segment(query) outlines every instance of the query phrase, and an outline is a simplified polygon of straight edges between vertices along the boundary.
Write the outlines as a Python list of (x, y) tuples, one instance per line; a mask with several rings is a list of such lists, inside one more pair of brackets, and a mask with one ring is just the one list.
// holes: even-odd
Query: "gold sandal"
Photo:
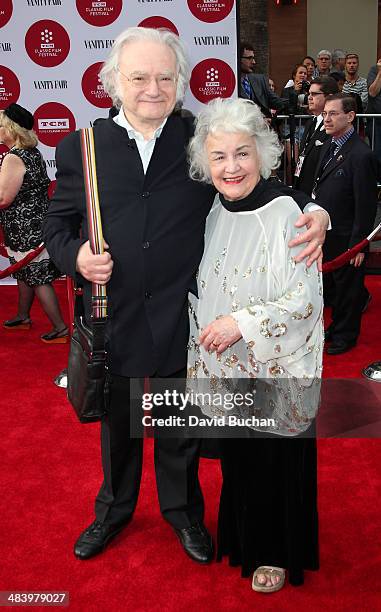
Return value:
[[(255, 571), (253, 575), (252, 588), (255, 591), (265, 593), (270, 593), (278, 591), (284, 586), (285, 578), (285, 569), (273, 566), (259, 566)], [(266, 578), (271, 580), (271, 576), (279, 576), (279, 582), (270, 586), (267, 586), (258, 582), (258, 576), (263, 574)]]

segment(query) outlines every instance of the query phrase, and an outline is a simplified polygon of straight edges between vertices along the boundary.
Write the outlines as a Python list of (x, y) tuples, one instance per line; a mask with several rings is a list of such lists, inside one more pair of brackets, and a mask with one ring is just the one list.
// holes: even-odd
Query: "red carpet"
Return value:
[[(274, 595), (260, 595), (251, 590), (249, 581), (240, 578), (239, 569), (227, 567), (226, 563), (198, 566), (184, 555), (170, 528), (160, 517), (152, 467), (152, 440), (146, 442), (145, 467), (140, 499), (134, 522), (110, 546), (104, 554), (86, 562), (77, 561), (72, 554), (72, 545), (79, 533), (93, 518), (93, 499), (101, 480), (98, 440), (99, 425), (80, 425), (73, 415), (62, 390), (53, 385), (54, 376), (65, 366), (67, 347), (62, 345), (48, 346), (40, 342), (39, 335), (50, 328), (37, 303), (32, 312), (34, 324), (30, 332), (7, 332), (0, 328), (2, 434), (1, 439), (1, 543), (0, 590), (35, 591), (70, 591), (70, 611), (131, 611), (244, 610), (381, 611), (381, 520), (380, 516), (381, 482), (381, 441), (374, 439), (321, 440), (319, 444), (321, 571), (307, 574), (304, 587), (295, 588), (288, 586)], [(381, 356), (380, 337), (381, 277), (371, 277), (367, 284), (375, 298), (363, 320), (363, 331), (358, 346), (346, 355), (326, 358), (325, 376), (358, 377), (363, 366)], [(202, 460), (201, 477), (206, 500), (206, 524), (215, 534), (220, 482), (218, 461)], [(1, 286), (0, 321), (13, 315), (17, 289)], [(259, 529), (271, 529), (264, 516)], [(64, 288), (61, 284), (60, 294), (64, 303)]]

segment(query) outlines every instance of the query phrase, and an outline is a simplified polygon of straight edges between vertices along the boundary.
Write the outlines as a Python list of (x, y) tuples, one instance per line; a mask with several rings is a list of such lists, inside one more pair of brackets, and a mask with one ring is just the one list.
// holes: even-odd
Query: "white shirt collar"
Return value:
[[(121, 107), (119, 113), (114, 117), (114, 121), (120, 126), (125, 128), (127, 131), (130, 139), (140, 140), (144, 140), (144, 137), (142, 133), (137, 131), (129, 122), (124, 114), (123, 107)], [(160, 136), (168, 118), (166, 117), (162, 123), (155, 131), (151, 140), (156, 139)]]

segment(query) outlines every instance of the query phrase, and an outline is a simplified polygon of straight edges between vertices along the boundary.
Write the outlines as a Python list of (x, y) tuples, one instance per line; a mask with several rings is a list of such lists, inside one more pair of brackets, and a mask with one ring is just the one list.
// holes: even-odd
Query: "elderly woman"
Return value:
[(294, 225), (300, 211), (295, 201), (265, 180), (277, 165), (281, 151), (276, 135), (268, 127), (257, 106), (248, 100), (229, 100), (215, 99), (199, 115), (194, 136), (189, 147), (191, 175), (193, 179), (213, 183), (219, 192), (207, 220), (204, 253), (198, 274), (198, 300), (191, 295), (190, 311), (191, 326), (188, 365), (188, 384), (191, 389), (209, 389), (215, 394), (242, 390), (251, 391), (254, 402), (225, 407), (211, 400), (208, 407), (203, 403), (203, 412), (215, 418), (225, 414), (225, 423), (229, 423), (231, 414), (243, 416), (250, 429), (237, 432), (232, 427), (221, 441), (223, 482), (220, 504), (218, 532), (218, 558), (228, 554), (231, 565), (241, 565), (243, 577), (253, 573), (253, 590), (265, 592), (278, 591), (283, 585), (287, 569), (290, 583), (295, 585), (303, 583), (304, 569), (318, 569), (316, 486), (316, 449), (313, 434), (313, 422), (318, 403), (322, 361), (322, 291), (321, 276), (315, 263), (311, 268), (293, 260), (300, 249), (287, 246), (296, 231)]
[[(5, 157), (0, 171), (0, 223), (3, 227), (6, 247), (11, 265), (22, 259), (42, 242), (42, 223), (48, 207), (48, 187), (50, 182), (47, 175), (45, 163), (39, 151), (36, 147), (38, 142), (33, 126), (34, 121), (33, 116), (28, 110), (17, 104), (13, 103), (0, 113), (0, 141), (8, 147), (9, 151)], [(30, 312), (35, 293), (53, 327), (51, 331), (40, 337), (46, 343), (61, 343), (67, 340), (68, 330), (62, 318), (57, 297), (51, 282), (61, 274), (50, 259), (45, 248), (37, 257), (14, 274), (18, 284), (19, 295), (17, 316), (4, 322), (4, 328), (10, 330), (29, 329), (31, 325)]]

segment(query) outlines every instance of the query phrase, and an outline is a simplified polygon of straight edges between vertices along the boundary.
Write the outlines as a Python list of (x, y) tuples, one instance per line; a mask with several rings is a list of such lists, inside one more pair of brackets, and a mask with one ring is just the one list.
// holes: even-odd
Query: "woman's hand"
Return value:
[(302, 81), (297, 80), (297, 81), (294, 82), (294, 90), (299, 93), (301, 92), (302, 86)]
[(216, 351), (218, 355), (227, 349), (230, 346), (239, 340), (242, 336), (237, 323), (232, 316), (229, 315), (218, 318), (204, 328), (199, 338), (199, 342), (207, 351), (211, 352)]
[(289, 242), (289, 248), (305, 243), (308, 243), (295, 259), (296, 262), (300, 262), (307, 258), (306, 264), (309, 268), (315, 260), (318, 262), (318, 269), (322, 272), (322, 245), (324, 244), (326, 232), (329, 224), (329, 216), (327, 212), (321, 209), (309, 213), (301, 214), (295, 224), (296, 228), (306, 226), (307, 230)]

